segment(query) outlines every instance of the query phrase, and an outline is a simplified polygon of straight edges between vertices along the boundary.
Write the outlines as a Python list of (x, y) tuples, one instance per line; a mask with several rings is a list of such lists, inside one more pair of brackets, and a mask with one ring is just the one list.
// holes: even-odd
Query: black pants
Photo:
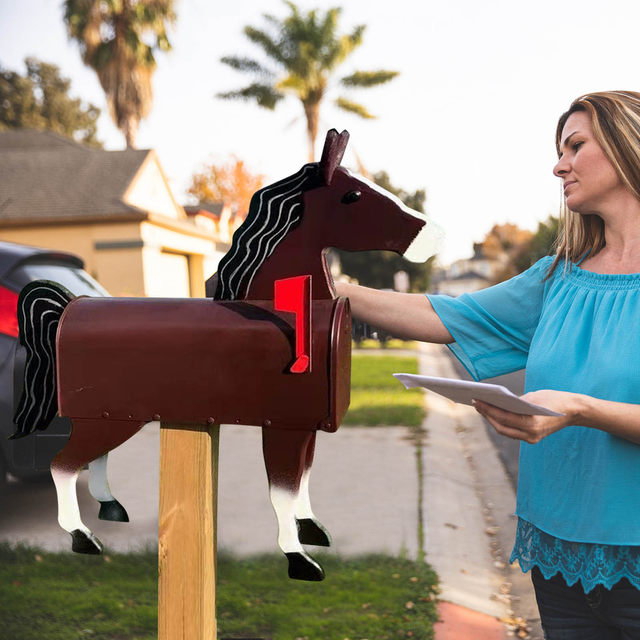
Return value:
[(538, 567), (534, 567), (531, 573), (543, 629), (547, 640), (640, 640), (640, 591), (624, 579), (615, 584), (610, 591), (600, 584), (591, 591), (585, 594), (580, 581), (569, 587), (560, 573), (546, 581)]

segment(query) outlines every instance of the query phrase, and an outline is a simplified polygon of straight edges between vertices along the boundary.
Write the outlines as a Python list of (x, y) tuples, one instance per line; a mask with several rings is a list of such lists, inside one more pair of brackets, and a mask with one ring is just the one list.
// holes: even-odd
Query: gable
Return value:
[(166, 178), (161, 168), (156, 154), (152, 151), (147, 157), (135, 176), (124, 195), (123, 200), (127, 204), (148, 212), (179, 220), (187, 219), (183, 209), (173, 198)]

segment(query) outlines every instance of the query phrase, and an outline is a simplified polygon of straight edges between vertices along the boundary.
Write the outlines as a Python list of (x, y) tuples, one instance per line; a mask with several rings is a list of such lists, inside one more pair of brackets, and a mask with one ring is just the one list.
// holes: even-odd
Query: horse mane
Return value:
[(217, 285), (214, 300), (231, 300), (242, 299), (247, 292), (255, 273), (291, 230), (297, 227), (303, 216), (303, 193), (322, 184), (318, 162), (305, 165), (296, 173), (256, 192), (252, 197), (248, 214), (245, 220), (233, 235), (231, 247), (219, 263)]

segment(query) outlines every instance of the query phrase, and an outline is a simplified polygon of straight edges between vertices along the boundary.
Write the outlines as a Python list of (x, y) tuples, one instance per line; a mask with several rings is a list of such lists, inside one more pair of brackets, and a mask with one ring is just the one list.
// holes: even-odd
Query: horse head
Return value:
[(340, 133), (333, 129), (328, 132), (319, 168), (325, 187), (308, 191), (304, 195), (305, 215), (312, 218), (310, 211), (317, 212), (313, 217), (317, 228), (313, 234), (320, 233), (320, 226), (324, 229), (325, 242), (329, 246), (352, 251), (375, 250), (388, 250), (396, 252), (412, 262), (423, 262), (436, 253), (442, 237), (442, 230), (424, 214), (409, 208), (398, 198), (364, 177), (355, 175), (340, 165), (349, 137), (347, 130)]
[(312, 274), (313, 299), (333, 298), (333, 288), (324, 257), (325, 250), (330, 247), (353, 251), (370, 250), (392, 250), (415, 262), (423, 262), (435, 253), (441, 232), (424, 214), (411, 210), (396, 197), (365, 178), (353, 174), (340, 165), (349, 137), (346, 131), (339, 133), (334, 128), (328, 132), (320, 162), (304, 165), (299, 172), (254, 193), (246, 220), (234, 234), (232, 246), (220, 263), (214, 297), (219, 300), (248, 299), (272, 299), (274, 280), (302, 274)]

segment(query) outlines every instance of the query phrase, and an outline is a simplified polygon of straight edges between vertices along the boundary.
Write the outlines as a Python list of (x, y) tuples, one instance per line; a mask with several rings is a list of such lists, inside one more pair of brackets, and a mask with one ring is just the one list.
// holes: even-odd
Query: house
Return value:
[(246, 218), (240, 215), (229, 203), (204, 201), (194, 205), (188, 205), (184, 207), (186, 214), (194, 220), (195, 225), (207, 229), (214, 233), (218, 239), (219, 248), (222, 249), (226, 247), (225, 252), (230, 247), (233, 234)]
[(211, 219), (212, 212), (201, 207), (188, 212), (175, 200), (154, 150), (133, 150), (111, 151), (89, 148), (51, 132), (24, 130), (0, 131), (0, 240), (72, 252), (84, 259), (86, 269), (114, 296), (204, 297), (204, 282), (214, 271), (229, 245), (229, 233), (220, 234), (220, 225)]
[(447, 267), (434, 268), (431, 278), (431, 292), (456, 296), (481, 289), (493, 284), (496, 277), (505, 266), (505, 257), (500, 255), (500, 259), (490, 259), (484, 253), (482, 243), (474, 243), (474, 251), (471, 257), (455, 261)]

